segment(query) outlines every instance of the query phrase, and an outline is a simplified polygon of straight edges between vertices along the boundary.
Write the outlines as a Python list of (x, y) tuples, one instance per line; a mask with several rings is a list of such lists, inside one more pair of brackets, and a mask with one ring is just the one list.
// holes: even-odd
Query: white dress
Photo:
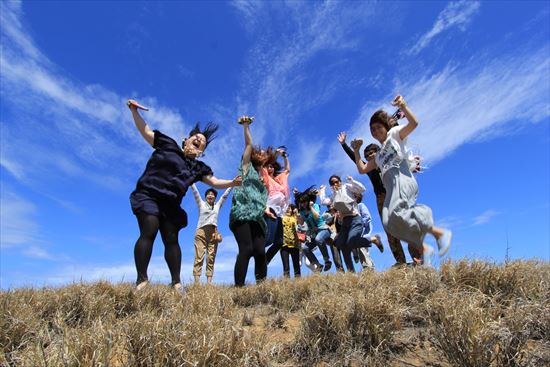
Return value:
[(433, 220), (432, 211), (428, 206), (416, 203), (418, 192), (418, 185), (410, 169), (405, 141), (401, 140), (399, 133), (404, 126), (397, 126), (389, 130), (387, 138), (381, 149), (376, 155), (376, 162), (382, 173), (382, 180), (386, 191), (386, 195), (382, 212), (382, 222), (386, 231), (397, 238), (421, 248), (426, 234), (433, 226)]

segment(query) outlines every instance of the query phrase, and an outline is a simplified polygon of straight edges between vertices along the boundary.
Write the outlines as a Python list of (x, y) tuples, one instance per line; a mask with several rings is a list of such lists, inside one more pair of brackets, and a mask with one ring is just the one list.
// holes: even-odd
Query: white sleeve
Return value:
[(399, 125), (390, 129), (390, 130), (388, 133), (390, 136), (398, 142), (401, 143), (405, 143), (407, 139), (403, 140), (402, 140), (400, 136), (400, 131), (407, 125)]
[(350, 191), (357, 193), (362, 193), (366, 191), (366, 189), (364, 185), (360, 182), (353, 179), (351, 180), (350, 180), (348, 184), (346, 184)]
[(223, 205), (225, 201), (229, 195), (233, 187), (228, 187), (230, 188), (227, 188), (221, 197), (216, 204), (219, 207), (217, 208), (221, 208)]
[(195, 200), (199, 208), (201, 207), (202, 199), (201, 200), (200, 194), (195, 184), (192, 184), (191, 186)]
[(332, 204), (332, 202), (331, 198), (326, 197), (326, 193), (325, 188), (323, 188), (319, 190), (320, 201), (321, 205), (325, 205), (328, 206)]

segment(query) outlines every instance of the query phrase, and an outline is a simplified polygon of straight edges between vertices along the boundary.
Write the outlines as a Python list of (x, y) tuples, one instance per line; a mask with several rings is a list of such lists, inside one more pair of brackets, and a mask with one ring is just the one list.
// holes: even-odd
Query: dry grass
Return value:
[(152, 286), (136, 294), (129, 284), (114, 285), (104, 282), (93, 284), (76, 284), (57, 289), (18, 289), (0, 293), (0, 365), (15, 366), (373, 366), (547, 366), (550, 362), (550, 264), (536, 261), (517, 261), (500, 265), (479, 261), (462, 260), (443, 264), (439, 272), (427, 269), (391, 269), (383, 273), (316, 275), (294, 280), (285, 279), (269, 280), (259, 285), (242, 288), (219, 286), (190, 286), (183, 296), (163, 286)]

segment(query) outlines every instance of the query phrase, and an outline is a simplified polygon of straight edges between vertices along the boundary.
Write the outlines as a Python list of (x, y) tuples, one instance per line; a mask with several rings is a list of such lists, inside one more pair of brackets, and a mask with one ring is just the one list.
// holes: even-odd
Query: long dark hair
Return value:
[(301, 203), (305, 202), (309, 203), (310, 201), (315, 202), (319, 191), (314, 187), (316, 186), (312, 185), (302, 192), (299, 192), (295, 193), (295, 202), (298, 207), (301, 207)]
[(274, 176), (276, 176), (280, 174), (283, 170), (281, 164), (277, 161), (278, 156), (275, 148), (269, 146), (265, 151), (266, 158), (265, 156), (266, 161), (263, 166), (270, 164), (273, 166), (274, 170)]
[[(204, 129), (201, 129), (200, 124), (200, 122), (197, 122), (194, 127), (190, 132), (188, 137), (191, 137), (199, 133), (205, 136), (206, 140), (206, 142), (205, 149), (216, 137), (216, 132), (218, 131), (219, 127), (218, 125), (212, 122), (207, 123)], [(182, 147), (183, 147), (185, 140), (182, 143)]]

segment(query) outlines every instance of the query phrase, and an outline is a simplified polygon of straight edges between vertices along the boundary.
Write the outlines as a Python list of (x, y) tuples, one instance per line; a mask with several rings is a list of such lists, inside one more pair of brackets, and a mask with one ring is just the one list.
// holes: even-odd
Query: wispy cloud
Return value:
[(500, 212), (493, 209), (488, 209), (473, 219), (473, 225), (476, 226), (488, 223), (490, 221), (496, 216), (500, 214)]
[(12, 192), (2, 188), (0, 200), (0, 219), (0, 231), (1, 245), (2, 249), (25, 245), (29, 243), (34, 243), (41, 240), (38, 236), (39, 231), (39, 227), (34, 218), (36, 214), (36, 208), (32, 203), (18, 196)]
[(410, 54), (417, 54), (423, 49), (438, 35), (443, 32), (455, 27), (464, 30), (466, 25), (470, 22), (473, 16), (479, 11), (480, 3), (476, 1), (469, 1), (463, 0), (461, 1), (449, 3), (445, 8), (438, 16), (432, 28), (428, 32), (421, 36), (413, 47), (409, 51)]
[[(65, 76), (58, 69), (36, 46), (24, 26), (20, 2), (2, 2), (2, 51), (0, 55), (0, 64), (3, 86), (1, 90), (5, 112), (2, 122), (2, 166), (16, 178), (30, 184), (37, 172), (50, 173), (51, 177), (63, 178), (76, 176), (113, 189), (123, 186), (120, 181), (135, 176), (135, 170), (141, 166), (149, 148), (141, 139), (125, 106), (125, 97), (99, 85), (86, 85)], [(182, 139), (188, 126), (178, 111), (161, 105), (154, 97), (143, 97), (142, 101), (153, 108), (144, 116), (152, 125), (177, 139)], [(143, 152), (143, 157), (138, 154), (128, 154), (128, 151)]]
[[(421, 154), (428, 165), (432, 165), (454, 151), (458, 147), (469, 142), (478, 142), (482, 139), (491, 139), (501, 134), (506, 127), (513, 127), (515, 131), (524, 126), (542, 121), (550, 116), (550, 89), (548, 81), (550, 71), (549, 44), (536, 48), (515, 49), (514, 54), (501, 54), (499, 59), (490, 60), (478, 55), (471, 58), (466, 64), (450, 63), (440, 71), (434, 73), (426, 72), (413, 78), (407, 77), (395, 84), (394, 91), (404, 91), (404, 95), (420, 122), (419, 126), (409, 139), (409, 146)], [(358, 116), (351, 129), (351, 137), (359, 136), (371, 140), (368, 121), (373, 112), (379, 108), (393, 109), (389, 104), (381, 101), (365, 103)], [(340, 155), (336, 164), (346, 164), (347, 157)], [(394, 96), (388, 95), (385, 100), (389, 101)]]
[(5, 187), (5, 183), (1, 183), (0, 198), (0, 250), (4, 251), (8, 250), (13, 251), (17, 251), (27, 257), (49, 260), (56, 260), (56, 258), (47, 248), (50, 244), (43, 236), (41, 227), (38, 223), (36, 217), (37, 213), (36, 206), (28, 200), (24, 199)]
[[(377, 9), (373, 4), (360, 2), (351, 7), (344, 6), (336, 2), (268, 2), (238, 1), (233, 3), (243, 20), (243, 24), (259, 41), (250, 51), (248, 56), (249, 64), (243, 74), (244, 81), (240, 99), (247, 102), (243, 104), (255, 113), (261, 125), (256, 128), (256, 134), (261, 142), (266, 136), (270, 141), (287, 141), (301, 125), (299, 121), (301, 114), (316, 107), (330, 99), (338, 90), (337, 85), (345, 85), (345, 79), (352, 77), (346, 74), (342, 65), (345, 61), (335, 53), (329, 58), (327, 51), (339, 51), (350, 50), (357, 47), (362, 28), (366, 26), (370, 15)], [(321, 67), (311, 68), (312, 63), (322, 56), (327, 57)], [(278, 21), (282, 21), (285, 27), (276, 31), (265, 24), (279, 25)]]

